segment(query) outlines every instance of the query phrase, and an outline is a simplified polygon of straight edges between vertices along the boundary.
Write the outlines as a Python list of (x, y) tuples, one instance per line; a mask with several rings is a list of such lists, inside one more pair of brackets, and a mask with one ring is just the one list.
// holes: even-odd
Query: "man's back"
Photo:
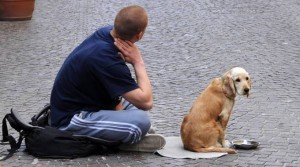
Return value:
[(125, 63), (118, 55), (118, 51), (114, 45), (114, 41), (110, 34), (112, 27), (108, 26), (100, 29), (89, 37), (71, 53), (62, 66), (54, 83), (51, 95), (51, 109), (52, 113), (51, 118), (52, 126), (57, 127), (63, 126), (68, 124), (73, 116), (73, 115), (82, 111), (98, 111), (102, 109), (112, 110), (119, 102), (119, 97), (125, 90), (123, 89), (135, 89), (138, 87), (132, 78), (129, 70)]

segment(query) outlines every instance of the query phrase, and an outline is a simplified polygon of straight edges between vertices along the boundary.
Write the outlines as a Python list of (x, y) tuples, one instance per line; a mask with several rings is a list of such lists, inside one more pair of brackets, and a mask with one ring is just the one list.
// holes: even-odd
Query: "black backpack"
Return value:
[[(75, 135), (71, 132), (63, 131), (57, 129), (49, 126), (50, 114), (50, 105), (48, 104), (36, 115), (33, 116), (29, 124), (23, 121), (20, 116), (18, 112), (14, 111), (11, 108), (11, 113), (6, 114), (3, 119), (2, 126), (2, 137), (3, 135), (2, 144), (8, 142), (9, 142), (11, 149), (8, 149), (9, 153), (0, 160), (1, 161), (7, 159), (13, 155), (20, 147), (24, 138), (25, 138), (25, 144), (26, 148), (25, 151), (34, 156), (41, 158), (66, 158), (71, 159), (73, 158), (89, 156), (89, 155), (115, 153), (118, 149), (119, 142), (112, 141), (108, 141), (103, 139), (95, 138), (87, 136)], [(9, 122), (10, 126), (14, 129), (19, 132), (19, 137), (17, 142), (14, 137), (8, 133), (7, 121)]]

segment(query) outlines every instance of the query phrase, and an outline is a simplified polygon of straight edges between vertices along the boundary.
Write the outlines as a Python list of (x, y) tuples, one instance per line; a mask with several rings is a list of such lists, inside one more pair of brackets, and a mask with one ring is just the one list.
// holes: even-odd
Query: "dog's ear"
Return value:
[(226, 74), (228, 75), (224, 75), (223, 78), (223, 88), (222, 86), (223, 91), (227, 97), (234, 97), (236, 96), (236, 92), (233, 80), (230, 75)]

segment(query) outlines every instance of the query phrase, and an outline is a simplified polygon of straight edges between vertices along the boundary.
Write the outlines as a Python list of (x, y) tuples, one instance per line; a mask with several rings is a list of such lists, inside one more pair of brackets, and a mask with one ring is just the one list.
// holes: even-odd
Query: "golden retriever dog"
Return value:
[(243, 95), (248, 97), (250, 92), (251, 86), (251, 82), (250, 77), (247, 71), (240, 67), (235, 67), (226, 72), (223, 76), (219, 78), (215, 78), (208, 86), (198, 97), (191, 108), (188, 114), (184, 118), (181, 127), (181, 137), (184, 147), (184, 149), (196, 152), (226, 152), (232, 154), (236, 153), (236, 149), (229, 148), (230, 144), (225, 138), (226, 129), (235, 101), (236, 95)]

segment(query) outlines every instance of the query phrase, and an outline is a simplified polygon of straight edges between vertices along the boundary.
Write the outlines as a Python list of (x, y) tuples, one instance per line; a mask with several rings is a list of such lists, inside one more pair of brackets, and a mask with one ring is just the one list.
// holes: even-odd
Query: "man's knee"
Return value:
[(147, 133), (150, 128), (151, 124), (150, 119), (147, 113), (147, 112), (140, 110), (139, 110), (133, 115), (132, 116), (133, 120), (132, 121), (134, 122), (131, 122), (141, 129), (142, 133), (142, 137), (143, 136)]

